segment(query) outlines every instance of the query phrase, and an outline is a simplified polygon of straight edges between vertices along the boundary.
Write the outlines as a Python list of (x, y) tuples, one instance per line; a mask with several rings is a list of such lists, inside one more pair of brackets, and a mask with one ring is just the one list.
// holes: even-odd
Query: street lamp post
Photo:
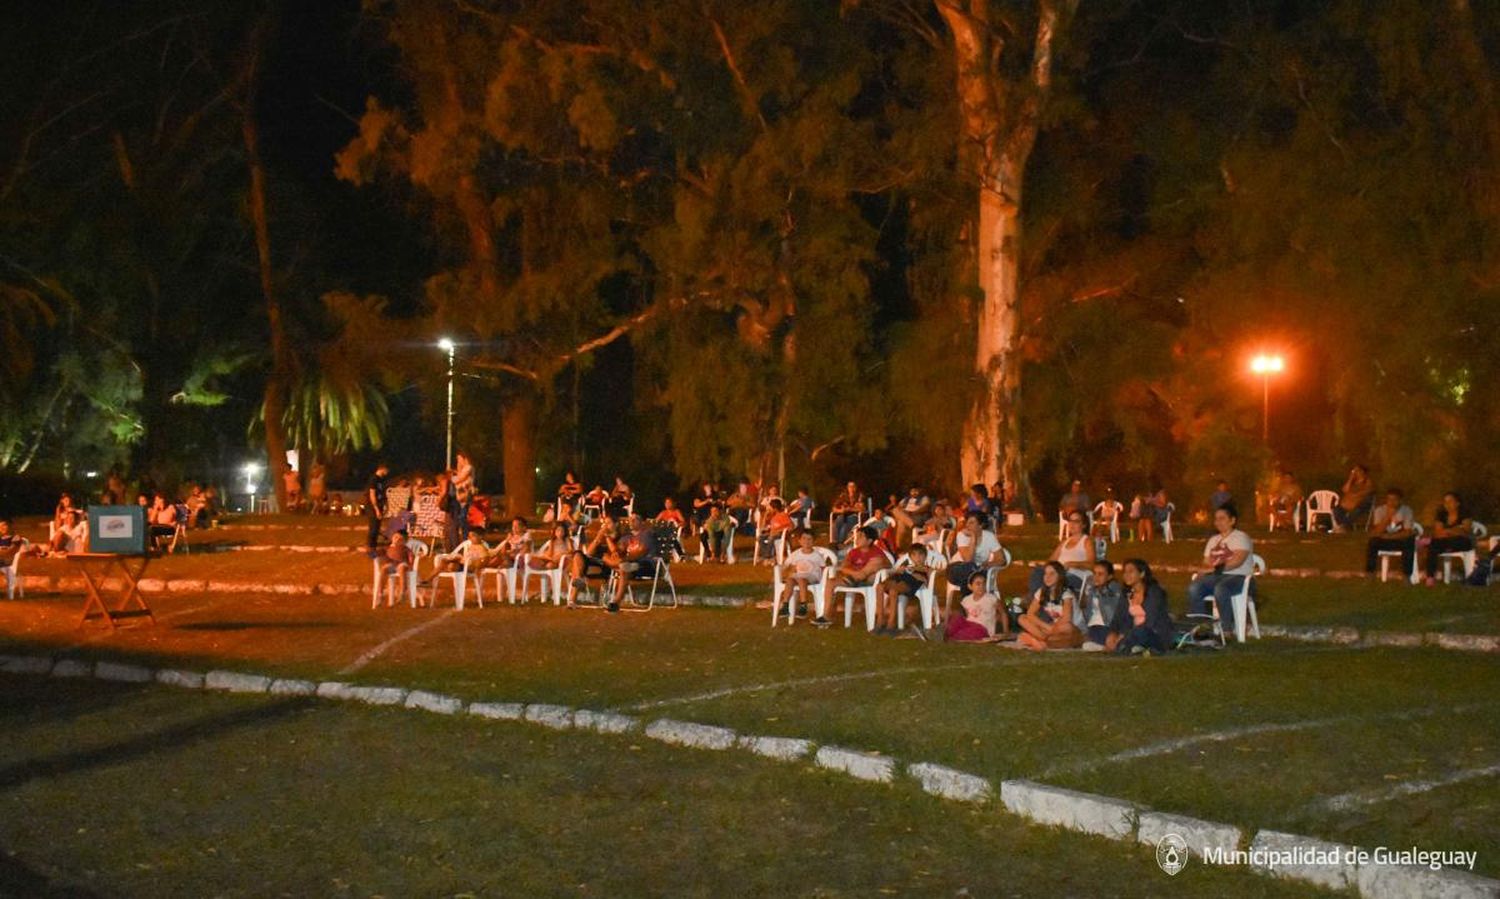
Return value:
[(1284, 370), (1284, 361), (1281, 356), (1260, 354), (1251, 359), (1251, 371), (1260, 375), (1263, 383), (1263, 444), (1268, 446), (1269, 426), (1269, 379), (1272, 374), (1278, 374)]
[(438, 347), (447, 353), (448, 362), (447, 383), (447, 398), (445, 467), (451, 469), (453, 465), (453, 433), (454, 411), (455, 357), (456, 345), (451, 339), (444, 337), (438, 341)]

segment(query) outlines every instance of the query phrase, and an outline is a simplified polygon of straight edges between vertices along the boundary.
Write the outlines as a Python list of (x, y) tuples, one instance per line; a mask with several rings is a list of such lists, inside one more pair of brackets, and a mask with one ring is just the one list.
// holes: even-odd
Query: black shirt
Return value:
[(390, 476), (377, 474), (371, 477), (367, 487), (366, 500), (373, 491), (377, 507), (371, 511), (375, 514), (381, 514), (385, 511), (387, 489)]

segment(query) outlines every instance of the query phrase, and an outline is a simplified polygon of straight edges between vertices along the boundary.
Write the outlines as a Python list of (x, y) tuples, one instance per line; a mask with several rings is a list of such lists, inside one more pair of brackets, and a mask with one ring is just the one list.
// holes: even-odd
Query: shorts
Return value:
[(871, 580), (867, 578), (863, 579), (845, 575), (838, 578), (838, 585), (846, 587), (866, 587), (871, 585)]
[(582, 570), (582, 576), (586, 578), (591, 576), (600, 577), (607, 575), (609, 568), (606, 564), (603, 559), (585, 555), (583, 557), (584, 562)]
[(919, 590), (927, 586), (927, 580), (909, 572), (901, 572), (890, 577), (889, 580), (901, 584), (906, 588), (900, 592), (907, 593), (915, 593)]

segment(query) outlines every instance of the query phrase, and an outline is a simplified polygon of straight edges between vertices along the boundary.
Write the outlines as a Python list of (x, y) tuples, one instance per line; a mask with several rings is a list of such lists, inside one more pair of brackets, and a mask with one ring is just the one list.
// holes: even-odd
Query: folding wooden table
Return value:
[[(110, 553), (71, 553), (65, 558), (77, 566), (84, 579), (87, 594), (79, 627), (84, 627), (91, 618), (100, 618), (113, 630), (118, 619), (147, 616), (154, 625), (155, 618), (140, 592), (139, 582), (152, 557), (148, 555), (125, 555)], [(117, 570), (122, 578), (122, 586), (117, 590), (108, 590), (104, 581), (112, 570)], [(119, 600), (117, 607), (112, 609), (105, 601), (106, 597)]]

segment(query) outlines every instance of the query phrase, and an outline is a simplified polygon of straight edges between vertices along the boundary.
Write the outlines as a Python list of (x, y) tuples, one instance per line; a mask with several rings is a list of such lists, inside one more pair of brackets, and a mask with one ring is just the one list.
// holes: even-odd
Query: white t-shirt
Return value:
[[(993, 554), (999, 551), (1001, 547), (999, 541), (991, 530), (986, 529), (981, 531), (978, 544), (970, 561), (976, 565), (986, 565)], [(972, 541), (971, 535), (966, 529), (956, 534), (955, 539), (955, 546), (960, 552), (969, 546)]]
[(1375, 509), (1372, 529), (1388, 533), (1398, 531), (1404, 528), (1410, 528), (1414, 520), (1414, 513), (1409, 505), (1402, 504), (1392, 514), (1384, 504)]
[(799, 547), (788, 554), (786, 560), (794, 569), (793, 577), (811, 582), (817, 581), (821, 576), (824, 569), (827, 565), (827, 558), (816, 549), (804, 550)]
[(982, 625), (992, 637), (996, 632), (998, 598), (992, 593), (986, 593), (977, 597), (971, 594), (961, 601), (967, 618)]
[(1235, 529), (1226, 535), (1216, 533), (1207, 542), (1204, 553), (1204, 560), (1210, 564), (1217, 564), (1215, 558), (1216, 550), (1221, 555), (1241, 551), (1245, 553), (1244, 561), (1234, 568), (1224, 568), (1223, 575), (1249, 575), (1253, 570), (1253, 544), (1251, 538), (1241, 530)]

